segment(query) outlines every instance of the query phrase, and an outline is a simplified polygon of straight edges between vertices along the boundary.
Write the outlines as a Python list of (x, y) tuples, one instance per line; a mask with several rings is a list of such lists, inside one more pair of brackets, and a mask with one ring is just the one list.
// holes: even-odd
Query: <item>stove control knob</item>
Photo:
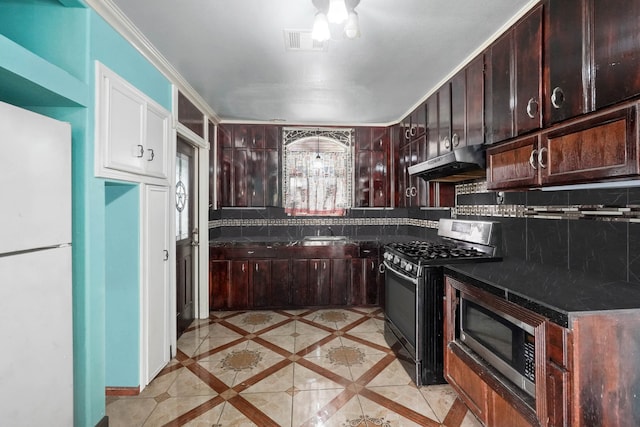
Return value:
[(405, 269), (407, 265), (407, 262), (405, 260), (401, 260), (400, 264), (400, 268), (403, 269)]
[(400, 258), (396, 255), (395, 257), (394, 255), (393, 263), (395, 264), (399, 264), (400, 262)]
[(413, 269), (413, 265), (409, 263), (408, 262), (405, 266), (405, 270), (408, 272), (411, 272)]

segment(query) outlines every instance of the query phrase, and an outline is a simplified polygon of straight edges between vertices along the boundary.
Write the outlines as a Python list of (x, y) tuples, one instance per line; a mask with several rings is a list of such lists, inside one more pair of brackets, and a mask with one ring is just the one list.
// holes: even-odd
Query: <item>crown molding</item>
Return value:
[(210, 120), (216, 124), (220, 123), (221, 119), (209, 105), (160, 52), (155, 47), (122, 11), (110, 0), (85, 0), (88, 5), (132, 45), (168, 79), (173, 84), (198, 107), (201, 111), (207, 115)]

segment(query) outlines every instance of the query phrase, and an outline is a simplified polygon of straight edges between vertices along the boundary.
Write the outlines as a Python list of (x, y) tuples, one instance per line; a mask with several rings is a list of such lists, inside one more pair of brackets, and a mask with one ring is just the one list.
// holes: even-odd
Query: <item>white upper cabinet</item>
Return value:
[(138, 182), (145, 182), (161, 184), (168, 181), (171, 157), (169, 153), (171, 129), (171, 113), (155, 102), (105, 66), (97, 62), (96, 67), (97, 78), (96, 91), (96, 132), (95, 171), (96, 176)]

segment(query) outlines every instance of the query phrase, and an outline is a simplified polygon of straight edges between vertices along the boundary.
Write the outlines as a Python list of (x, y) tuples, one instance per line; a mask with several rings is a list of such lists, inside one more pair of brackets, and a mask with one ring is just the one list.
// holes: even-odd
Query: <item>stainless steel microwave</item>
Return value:
[(459, 339), (505, 377), (535, 399), (535, 347), (534, 328), (508, 314), (487, 305), (466, 294), (460, 294), (459, 317), (460, 322)]

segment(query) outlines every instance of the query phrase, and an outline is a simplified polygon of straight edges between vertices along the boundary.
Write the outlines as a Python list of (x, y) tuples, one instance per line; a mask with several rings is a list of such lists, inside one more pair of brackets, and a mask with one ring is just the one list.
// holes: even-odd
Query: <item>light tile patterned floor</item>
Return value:
[(346, 309), (256, 311), (240, 312), (215, 312), (206, 320), (197, 320), (178, 340), (178, 355), (137, 397), (107, 397), (107, 412), (110, 426), (186, 426), (229, 427), (233, 426), (396, 427), (425, 426), (476, 427), (481, 425), (447, 384), (416, 388), (402, 366), (403, 360), (397, 359), (383, 338), (383, 314), (381, 309), (373, 307)]

